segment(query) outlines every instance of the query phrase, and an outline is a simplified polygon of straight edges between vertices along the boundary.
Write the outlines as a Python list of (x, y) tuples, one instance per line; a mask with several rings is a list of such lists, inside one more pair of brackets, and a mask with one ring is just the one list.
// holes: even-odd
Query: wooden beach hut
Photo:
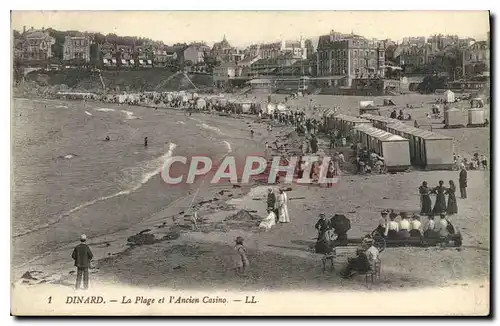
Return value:
[(327, 120), (328, 130), (333, 129), (338, 130), (340, 135), (346, 137), (350, 135), (352, 131), (353, 127), (360, 125), (372, 126), (372, 122), (368, 120), (353, 116), (342, 114), (335, 114), (327, 116)]
[(441, 135), (434, 132), (410, 126), (402, 123), (387, 125), (386, 130), (391, 133), (401, 136), (409, 140), (410, 154), (410, 158), (412, 165), (418, 166), (430, 170), (449, 170), (453, 169), (454, 163), (453, 156), (454, 150), (452, 137)]
[(398, 135), (393, 134), (377, 128), (362, 124), (354, 127), (357, 140), (368, 150), (374, 150), (378, 155), (383, 157), (387, 171), (391, 172), (406, 171), (411, 165), (410, 159), (409, 140)]
[(397, 123), (401, 123), (401, 121), (396, 119), (389, 118), (384, 116), (376, 115), (366, 113), (359, 116), (362, 118), (371, 121), (374, 127), (384, 130), (386, 130), (386, 126), (389, 124)]

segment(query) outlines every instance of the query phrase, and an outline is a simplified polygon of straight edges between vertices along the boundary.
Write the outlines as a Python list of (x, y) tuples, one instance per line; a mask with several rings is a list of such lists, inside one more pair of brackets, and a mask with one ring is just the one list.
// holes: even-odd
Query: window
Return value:
[(356, 57), (357, 55), (357, 51), (355, 51), (357, 50), (353, 51), (353, 56)]

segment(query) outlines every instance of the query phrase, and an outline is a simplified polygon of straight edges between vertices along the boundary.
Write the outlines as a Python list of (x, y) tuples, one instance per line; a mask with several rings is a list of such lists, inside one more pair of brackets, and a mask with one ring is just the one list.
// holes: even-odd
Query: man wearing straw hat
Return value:
[(89, 276), (88, 270), (90, 266), (90, 262), (93, 257), (93, 255), (89, 247), (86, 243), (87, 238), (85, 234), (80, 235), (80, 244), (75, 247), (72, 254), (72, 257), (75, 262), (75, 266), (77, 267), (77, 277), (75, 287), (75, 289), (79, 289), (83, 277), (83, 288), (88, 290)]

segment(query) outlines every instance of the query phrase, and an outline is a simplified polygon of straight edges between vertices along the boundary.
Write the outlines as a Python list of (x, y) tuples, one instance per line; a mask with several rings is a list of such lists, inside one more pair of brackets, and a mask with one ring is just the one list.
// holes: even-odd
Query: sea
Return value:
[[(151, 108), (94, 102), (15, 98), (11, 114), (12, 135), (11, 140), (12, 147), (11, 196), (12, 207), (11, 220), (12, 254), (11, 263), (14, 268), (46, 255), (59, 248), (75, 242), (83, 232), (91, 238), (126, 230), (166, 207), (177, 199), (185, 196), (195, 185), (167, 185), (159, 175), (166, 159), (177, 155), (207, 155), (215, 159), (230, 153), (243, 156), (248, 152), (260, 152), (264, 145), (258, 136), (250, 138), (249, 123), (243, 120), (198, 113), (188, 116), (183, 111), (170, 109), (155, 110)], [(148, 137), (148, 147), (144, 146), (144, 137)]]

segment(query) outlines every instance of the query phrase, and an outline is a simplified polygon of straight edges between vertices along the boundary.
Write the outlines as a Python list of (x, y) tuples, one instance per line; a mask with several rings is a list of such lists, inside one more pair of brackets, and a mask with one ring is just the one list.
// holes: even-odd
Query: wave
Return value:
[(99, 108), (95, 109), (96, 111), (105, 112), (114, 112), (115, 110), (116, 109), (106, 108)]
[(228, 149), (228, 153), (231, 153), (232, 151), (232, 149), (230, 143), (226, 141), (223, 141), (226, 145)]
[(196, 125), (204, 129), (212, 131), (218, 134), (219, 135), (225, 135), (219, 128), (211, 126), (205, 123), (201, 123)]
[(56, 106), (56, 108), (68, 108), (68, 106), (63, 105), (60, 105)]
[(176, 124), (185, 124), (185, 122), (183, 121), (177, 121)]
[(90, 112), (86, 111), (85, 112), (86, 114), (90, 116), (92, 116), (92, 114)]
[(68, 211), (56, 216), (49, 222), (38, 226), (32, 229), (17, 233), (12, 235), (13, 238), (18, 237), (32, 233), (42, 229), (45, 229), (57, 223), (67, 216), (80, 210), (106, 200), (121, 196), (128, 195), (142, 187), (146, 183), (154, 176), (160, 173), (161, 170), (165, 161), (172, 156), (173, 152), (177, 145), (170, 142), (168, 151), (163, 155), (148, 162), (143, 166), (139, 168), (140, 174), (138, 179), (129, 184), (127, 188), (116, 193), (89, 201), (75, 207)]
[(137, 119), (137, 118), (134, 114), (134, 112), (123, 110), (120, 111), (126, 115), (126, 119), (129, 120), (133, 119)]

